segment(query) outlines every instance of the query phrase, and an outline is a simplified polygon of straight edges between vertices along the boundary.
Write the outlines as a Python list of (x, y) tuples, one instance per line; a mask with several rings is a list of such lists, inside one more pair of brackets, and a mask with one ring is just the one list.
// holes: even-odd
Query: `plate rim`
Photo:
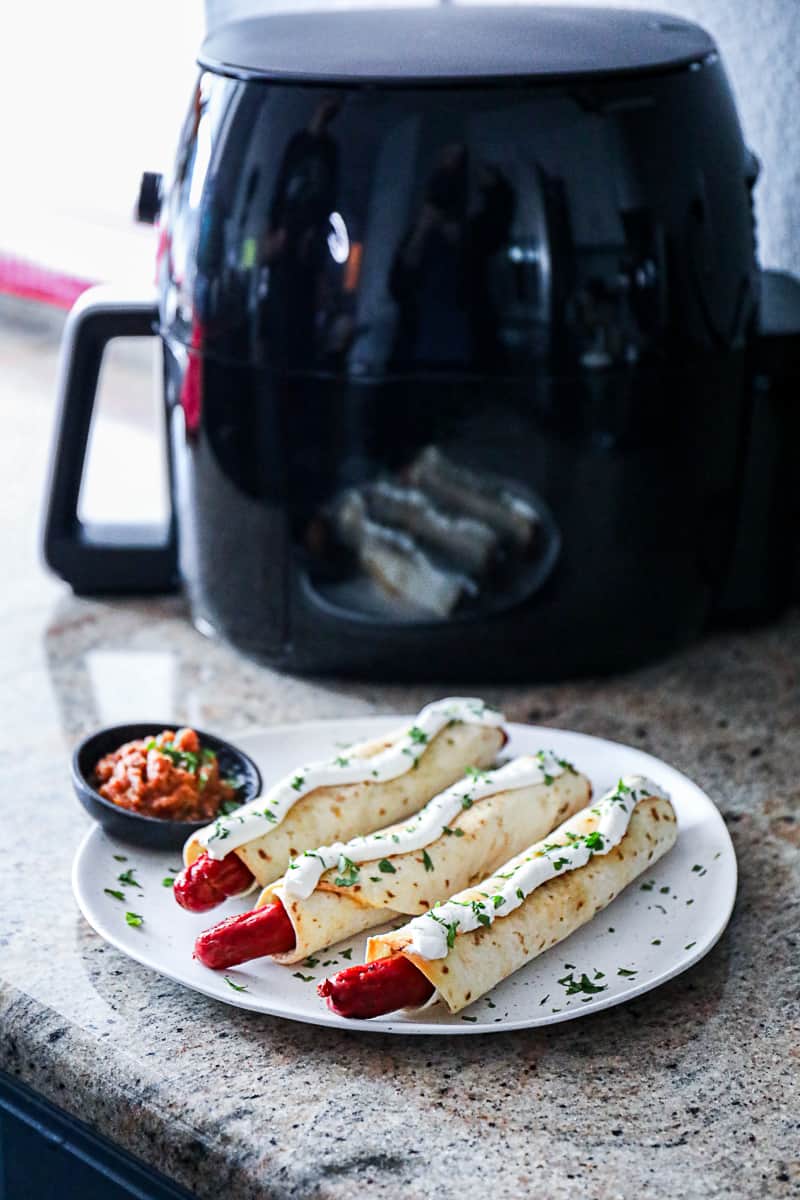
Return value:
[[(342, 1031), (379, 1033), (406, 1036), (470, 1036), (498, 1034), (555, 1025), (604, 1011), (633, 1000), (663, 985), (691, 968), (712, 950), (728, 927), (738, 894), (738, 863), (732, 839), (719, 808), (701, 787), (676, 767), (641, 748), (600, 736), (579, 731), (507, 720), (504, 724), (510, 736), (517, 730), (545, 735), (553, 733), (635, 752), (651, 762), (656, 770), (667, 768), (705, 804), (723, 836), (726, 864), (732, 871), (730, 893), (722, 907), (723, 913), (709, 936), (656, 975), (631, 986), (624, 992), (601, 998), (593, 996), (591, 1004), (531, 1018), (499, 1019), (490, 1024), (411, 1021), (399, 1022), (384, 1018), (355, 1020), (339, 1017), (322, 1005), (318, 1014), (298, 1013), (280, 1005), (259, 1002), (258, 1006), (234, 993), (229, 997), (179, 976), (161, 965), (154, 966), (151, 957), (139, 953), (98, 916), (85, 894), (81, 880), (82, 867), (96, 838), (109, 837), (99, 824), (93, 823), (81, 839), (74, 856), (71, 871), (71, 888), (80, 912), (91, 928), (104, 940), (133, 961), (190, 991), (194, 991), (222, 1004), (261, 1015)], [(370, 714), (279, 723), (247, 730), (237, 735), (237, 745), (290, 731), (332, 730), (343, 725), (354, 727), (402, 722), (413, 713)], [(460, 1014), (446, 1014), (455, 1021)]]

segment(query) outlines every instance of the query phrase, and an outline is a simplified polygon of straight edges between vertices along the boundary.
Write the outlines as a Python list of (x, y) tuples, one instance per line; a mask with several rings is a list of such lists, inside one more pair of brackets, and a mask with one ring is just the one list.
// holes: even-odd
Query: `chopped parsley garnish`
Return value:
[(238, 984), (225, 974), (224, 978), (225, 982), (234, 990), (238, 992), (243, 992), (248, 990), (247, 986), (245, 985)]
[(116, 854), (112, 857), (119, 862), (123, 862), (127, 861), (127, 856), (123, 855)]
[(428, 736), (425, 732), (415, 725), (409, 731), (408, 735), (414, 743), (421, 745), (428, 743)]
[(141, 886), (134, 876), (134, 869), (132, 868), (119, 874), (117, 878), (119, 882), (126, 886), (132, 886), (140, 888)]
[(278, 820), (274, 813), (269, 808), (265, 808), (261, 814), (264, 818), (271, 822), (275, 823)]
[[(241, 803), (239, 799), (228, 799), (230, 800), (225, 800), (220, 804), (219, 811), (222, 815), (229, 815), (239, 807)], [(237, 781), (224, 781), (231, 786), (241, 786)]]
[(516, 892), (517, 897), (520, 901), (524, 901), (525, 895), (521, 887), (517, 887)]
[(564, 987), (568, 996), (580, 993), (588, 995), (595, 994), (607, 989), (607, 985), (602, 985), (593, 983), (585, 972), (581, 974), (580, 978), (576, 980), (571, 970), (570, 974), (558, 980), (559, 984)]
[(652, 891), (655, 885), (655, 880), (650, 880), (640, 885), (640, 890), (645, 891)]
[(352, 947), (347, 949), (340, 952), (341, 957), (349, 961), (352, 956)]
[(662, 944), (661, 939), (654, 939), (651, 941), (651, 945), (658, 946)]
[(477, 1021), (477, 1017), (473, 1016), (466, 1015), (462, 1015), (460, 1020), (467, 1022), (474, 1023)]
[(669, 894), (670, 890), (669, 886), (662, 886), (659, 890), (660, 894)]
[(396, 869), (388, 859), (384, 858), (378, 862), (378, 868), (383, 873), (388, 873), (392, 874), (396, 873)]
[(434, 865), (431, 859), (426, 850), (423, 850), (422, 855), (422, 859), (426, 872), (432, 872), (434, 869)]
[(310, 956), (305, 960), (303, 965), (308, 968), (312, 968), (316, 967), (319, 963), (320, 959)]
[[(157, 745), (155, 739), (150, 739), (144, 747), (149, 751), (154, 751), (167, 757), (179, 768), (196, 774), (199, 768), (201, 755), (191, 751), (181, 750), (172, 743), (167, 743), (161, 746)], [(202, 751), (202, 757), (209, 761), (208, 754), (211, 754), (211, 758), (216, 757), (212, 752)]]
[(165, 876), (162, 880), (162, 886), (166, 888), (174, 886), (175, 878), (174, 876)]
[(442, 831), (444, 835), (460, 837), (464, 837), (464, 830), (459, 827), (454, 828), (447, 826), (443, 826)]
[(704, 875), (706, 872), (706, 868), (700, 864), (696, 864), (692, 866), (692, 871), (701, 875)]
[(696, 941), (692, 941), (692, 942), (685, 946), (683, 949), (688, 950), (692, 948), (696, 945)]
[(120, 901), (124, 901), (125, 898), (124, 894), (120, 891), (109, 888), (104, 888), (104, 893)]
[(310, 982), (314, 980), (314, 975), (305, 975), (298, 971), (293, 973), (294, 977), (299, 979), (304, 982)]
[(560, 871), (564, 866), (568, 865), (570, 859), (564, 858), (559, 858), (552, 863), (553, 867), (556, 871)]
[(465, 776), (473, 779), (477, 781), (490, 782), (490, 778), (488, 772), (473, 766), (467, 766), (464, 772)]
[(619, 968), (617, 972), (618, 976), (629, 977), (635, 976), (638, 972), (635, 970), (630, 970), (623, 968)]
[(350, 759), (340, 755), (334, 759), (334, 764), (338, 766), (343, 768), (349, 765)]
[(359, 867), (351, 860), (343, 855), (339, 858), (338, 868), (341, 873), (334, 878), (334, 886), (347, 887), (352, 886), (359, 880)]
[(539, 1005), (541, 1006), (545, 1004), (549, 998), (549, 992), (547, 995), (540, 1000)]
[(496, 909), (502, 906), (506, 903), (505, 898), (500, 894), (496, 894), (492, 897), (492, 901), (495, 909)]
[(602, 851), (604, 847), (604, 840), (602, 835), (599, 831), (595, 830), (586, 835), (583, 840), (586, 847), (592, 851)]
[(442, 918), (438, 916), (432, 911), (429, 911), (428, 916), (446, 929), (447, 933), (446, 937), (448, 949), (453, 948), (458, 929), (457, 922), (448, 923)]
[(138, 927), (142, 925), (144, 918), (139, 914), (130, 911), (126, 911), (125, 916), (126, 922), (129, 926)]
[(291, 788), (299, 792), (303, 786), (304, 782), (304, 776), (300, 775), (295, 775), (291, 782)]

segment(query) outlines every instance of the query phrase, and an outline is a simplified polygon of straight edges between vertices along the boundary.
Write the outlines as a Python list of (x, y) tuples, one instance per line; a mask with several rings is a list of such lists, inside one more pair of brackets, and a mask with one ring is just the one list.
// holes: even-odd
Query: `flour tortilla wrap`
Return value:
[[(317, 788), (301, 797), (281, 822), (267, 829), (264, 834), (232, 849), (248, 867), (262, 888), (284, 874), (290, 860), (307, 848), (371, 832), (389, 823), (402, 820), (417, 812), (430, 798), (460, 777), (468, 766), (487, 767), (494, 761), (506, 738), (500, 727), (463, 722), (448, 726), (433, 737), (414, 768), (390, 781), (369, 781)], [(407, 725), (394, 733), (348, 748), (350, 756), (370, 758), (389, 747), (407, 732)], [(196, 834), (184, 846), (184, 863), (189, 866), (204, 851)]]
[[(585, 866), (574, 869), (535, 888), (520, 906), (506, 916), (497, 916), (491, 925), (468, 932), (458, 932), (444, 958), (426, 959), (407, 950), (411, 937), (409, 926), (368, 939), (366, 962), (399, 953), (408, 958), (436, 988), (452, 1014), (457, 1013), (528, 962), (566, 938), (608, 905), (624, 888), (672, 847), (677, 835), (675, 814), (669, 800), (659, 796), (642, 799), (632, 811), (626, 835), (609, 853), (593, 856)], [(476, 888), (464, 891), (452, 899), (472, 901), (492, 891), (500, 872)], [(503, 872), (509, 871), (529, 854), (531, 847), (505, 865)], [(592, 828), (591, 809), (586, 809), (586, 832)]]
[[(310, 897), (298, 898), (287, 892), (282, 879), (264, 889), (256, 908), (279, 898), (295, 929), (296, 943), (291, 951), (274, 956), (276, 962), (293, 964), (324, 948), (401, 915), (410, 916), (427, 912), (436, 902), (480, 880), (518, 850), (543, 837), (559, 823), (584, 807), (592, 794), (588, 778), (568, 769), (544, 782), (485, 795), (449, 822), (448, 830), (422, 849), (391, 855), (392, 833), (403, 834), (403, 823), (382, 830), (381, 846), (386, 845), (384, 864), (392, 870), (381, 870), (377, 860), (359, 862), (358, 883), (340, 887), (333, 881), (342, 875), (337, 867), (325, 872)], [(513, 765), (529, 764), (539, 770), (536, 756), (522, 756)]]

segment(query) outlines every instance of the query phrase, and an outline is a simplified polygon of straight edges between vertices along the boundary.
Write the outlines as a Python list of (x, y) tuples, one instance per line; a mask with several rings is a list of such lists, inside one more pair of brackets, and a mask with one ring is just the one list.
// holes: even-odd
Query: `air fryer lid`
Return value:
[(475, 80), (480, 82), (660, 71), (682, 67), (715, 53), (715, 45), (703, 28), (666, 14), (608, 9), (537, 7), (451, 7), (282, 14), (232, 22), (211, 33), (201, 48), (199, 64), (217, 73), (240, 77), (311, 83), (356, 83), (419, 84)]

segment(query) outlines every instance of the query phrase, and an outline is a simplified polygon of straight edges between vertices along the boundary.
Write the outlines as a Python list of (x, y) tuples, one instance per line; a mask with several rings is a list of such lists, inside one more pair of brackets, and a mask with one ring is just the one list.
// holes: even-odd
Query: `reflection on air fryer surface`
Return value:
[(391, 477), (371, 481), (341, 492), (313, 518), (306, 536), (313, 563), (311, 591), (326, 607), (348, 610), (349, 615), (393, 621), (444, 619), (489, 611), (525, 599), (545, 581), (557, 557), (559, 540), (552, 519), (540, 499), (520, 483), (461, 465), (432, 444), (422, 450), (404, 470)]

